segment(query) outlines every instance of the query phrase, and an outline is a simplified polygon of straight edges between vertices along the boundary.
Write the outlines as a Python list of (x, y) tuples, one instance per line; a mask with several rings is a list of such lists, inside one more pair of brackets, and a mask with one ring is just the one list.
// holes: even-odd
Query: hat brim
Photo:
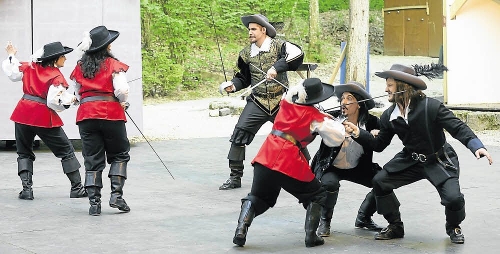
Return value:
[(335, 89), (332, 85), (325, 83), (322, 82), (323, 90), (321, 95), (313, 99), (307, 99), (307, 97), (304, 103), (293, 102), (296, 104), (301, 105), (313, 105), (321, 102), (331, 97), (335, 94)]
[(53, 54), (38, 58), (39, 61), (42, 61), (58, 57), (69, 53), (73, 51), (73, 48), (68, 47), (64, 46), (64, 51), (55, 53)]
[(105, 41), (100, 45), (95, 47), (91, 47), (85, 52), (94, 52), (99, 50), (105, 47), (111, 43), (118, 37), (120, 33), (117, 31), (112, 30), (108, 30), (109, 32), (109, 34)]
[(392, 70), (387, 70), (389, 71), (377, 72), (376, 71), (375, 75), (384, 79), (391, 78), (405, 82), (415, 87), (420, 90), (425, 90), (427, 87), (426, 83), (421, 79), (416, 76), (400, 71)]
[(262, 26), (266, 27), (266, 34), (272, 38), (274, 38), (276, 35), (276, 29), (271, 24), (260, 17), (255, 15), (251, 15), (249, 16), (245, 16), (241, 17), (241, 20), (244, 25), (248, 28), (249, 27), (249, 23), (256, 23)]
[(346, 92), (355, 93), (359, 95), (364, 99), (368, 99), (364, 102), (365, 104), (368, 110), (369, 110), (375, 107), (375, 103), (372, 97), (367, 91), (360, 87), (356, 85), (350, 84), (341, 84), (336, 86), (335, 87), (335, 94), (339, 99), (341, 98), (343, 93)]

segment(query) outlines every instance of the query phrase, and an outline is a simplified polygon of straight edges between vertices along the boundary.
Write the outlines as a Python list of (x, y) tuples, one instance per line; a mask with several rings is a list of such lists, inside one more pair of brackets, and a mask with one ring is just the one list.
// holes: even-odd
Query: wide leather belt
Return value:
[(302, 149), (301, 143), (298, 141), (292, 136), (291, 135), (278, 130), (273, 129), (271, 132), (271, 134), (278, 136), (286, 140), (291, 142), (301, 149)]
[(410, 155), (411, 153), (411, 158), (416, 161), (422, 162), (423, 163), (429, 161), (433, 161), (437, 159), (442, 155), (444, 154), (444, 144), (437, 152), (430, 154), (427, 155), (409, 151)]
[(23, 94), (22, 98), (33, 101), (38, 102), (45, 104), (47, 104), (47, 100), (43, 98), (27, 94)]
[(118, 99), (116, 97), (110, 96), (88, 96), (90, 97), (86, 97), (80, 100), (80, 104), (88, 102), (99, 101), (111, 101), (118, 102)]

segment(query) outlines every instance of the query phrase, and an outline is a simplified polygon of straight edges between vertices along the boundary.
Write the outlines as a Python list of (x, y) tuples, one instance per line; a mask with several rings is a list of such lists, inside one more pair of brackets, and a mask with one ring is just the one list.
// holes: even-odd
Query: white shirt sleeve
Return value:
[(125, 72), (114, 73), (113, 80), (114, 94), (117, 99), (118, 97), (119, 102), (127, 102), (129, 93), (129, 88), (130, 88), (126, 77)]
[(18, 59), (13, 55), (9, 55), (7, 59), (5, 59), (2, 63), (2, 69), (4, 73), (8, 76), (10, 80), (14, 82), (22, 80), (23, 74), (23, 73), (19, 71), (19, 66), (21, 66), (21, 65)]
[(81, 99), (81, 97), (79, 91), (81, 87), (81, 83), (80, 85), (74, 78), (73, 80), (75, 84), (74, 87), (74, 92), (77, 99), (79, 102)]
[(287, 54), (286, 61), (288, 62), (293, 60), (301, 55), (302, 55), (302, 51), (300, 48), (293, 44), (288, 42), (286, 42), (285, 47), (286, 45), (286, 50)]
[(338, 121), (325, 117), (323, 122), (312, 121), (311, 126), (311, 131), (316, 132), (320, 135), (324, 142), (326, 146), (333, 147), (340, 146), (345, 139), (345, 129), (343, 125)]
[(64, 110), (72, 104), (74, 103), (75, 99), (75, 95), (68, 93), (66, 88), (61, 85), (55, 86), (56, 85), (51, 85), (48, 92), (47, 97), (47, 106), (57, 112), (60, 112)]

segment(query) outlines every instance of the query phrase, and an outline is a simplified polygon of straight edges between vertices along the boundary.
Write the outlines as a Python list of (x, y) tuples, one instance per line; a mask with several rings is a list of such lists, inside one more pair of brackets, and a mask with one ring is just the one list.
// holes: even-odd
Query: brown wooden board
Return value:
[(428, 56), (429, 50), (428, 17), (425, 9), (414, 9), (410, 10), (404, 10), (405, 16), (405, 32), (404, 36), (405, 40), (405, 50), (404, 55), (409, 56)]

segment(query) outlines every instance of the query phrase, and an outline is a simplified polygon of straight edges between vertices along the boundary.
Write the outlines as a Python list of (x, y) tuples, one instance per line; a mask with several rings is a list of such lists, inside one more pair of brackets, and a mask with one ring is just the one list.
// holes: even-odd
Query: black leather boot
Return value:
[(109, 176), (111, 183), (111, 194), (109, 204), (112, 208), (117, 208), (121, 211), (125, 212), (129, 212), (130, 208), (127, 204), (123, 198), (123, 188), (126, 178), (126, 168), (127, 162), (118, 162), (116, 163), (112, 163), (110, 167)]
[(379, 231), (383, 228), (382, 227), (376, 224), (372, 219), (373, 214), (376, 212), (376, 202), (374, 194), (371, 192), (369, 192), (360, 206), (357, 217), (355, 223), (355, 227), (360, 228), (361, 228), (373, 231)]
[(452, 243), (459, 244), (463, 244), (465, 240), (465, 238), (459, 225), (449, 225), (447, 222), (446, 227), (446, 231), (449, 236)]
[(29, 200), (33, 200), (34, 199), (32, 187), (32, 172), (27, 171), (23, 171), (19, 173), (19, 176), (22, 182), (23, 189), (19, 194), (19, 199)]
[(98, 171), (86, 171), (85, 178), (85, 188), (88, 195), (90, 207), (89, 210), (89, 215), (95, 216), (99, 216), (101, 213), (101, 200), (102, 178), (102, 172)]
[(71, 183), (70, 198), (77, 198), (86, 197), (88, 196), (85, 190), (85, 189), (81, 183), (81, 178), (80, 174), (79, 169), (81, 165), (74, 155), (71, 155), (61, 160), (63, 171), (67, 176)]
[(88, 195), (84, 187), (81, 182), (81, 178), (80, 173), (78, 170), (73, 172), (66, 174), (71, 183), (70, 198), (76, 198), (87, 197)]
[(305, 232), (306, 234), (305, 239), (305, 243), (306, 247), (312, 247), (325, 244), (324, 243), (324, 239), (319, 236), (316, 233), (319, 224), (320, 218), (320, 212), (322, 208), (322, 206), (316, 203), (312, 202), (308, 205), (307, 209), (305, 223)]
[(255, 216), (255, 211), (250, 200), (247, 200), (242, 203), (240, 214), (238, 219), (238, 223), (233, 240), (233, 243), (241, 247), (245, 244), (246, 240), (246, 236), (249, 228)]
[(95, 216), (99, 216), (101, 213), (101, 188), (96, 186), (88, 186), (90, 187), (86, 187), (86, 191), (88, 194), (90, 207), (89, 210), (89, 215)]
[(404, 226), (402, 221), (401, 220), (400, 212), (399, 211), (389, 214), (384, 214), (384, 216), (390, 224), (385, 228), (375, 235), (375, 240), (388, 240), (398, 238), (403, 238), (404, 236)]
[(243, 161), (229, 161), (229, 165), (231, 172), (230, 171), (230, 176), (219, 188), (219, 190), (228, 190), (238, 188), (242, 187), (241, 186), (241, 178), (243, 175), (243, 171), (244, 167), (243, 165)]
[(330, 236), (331, 226), (331, 222), (333, 214), (334, 208), (336, 204), (338, 197), (338, 190), (333, 192), (327, 191), (326, 194), (325, 206), (323, 207), (322, 208), (321, 217), (318, 229), (317, 234), (322, 237), (326, 237)]
[(19, 199), (29, 200), (33, 200), (34, 198), (32, 187), (33, 183), (32, 181), (33, 169), (33, 161), (29, 159), (25, 158), (19, 158), (17, 159), (18, 165), (18, 174), (20, 178), (22, 183), (23, 189), (19, 194)]

